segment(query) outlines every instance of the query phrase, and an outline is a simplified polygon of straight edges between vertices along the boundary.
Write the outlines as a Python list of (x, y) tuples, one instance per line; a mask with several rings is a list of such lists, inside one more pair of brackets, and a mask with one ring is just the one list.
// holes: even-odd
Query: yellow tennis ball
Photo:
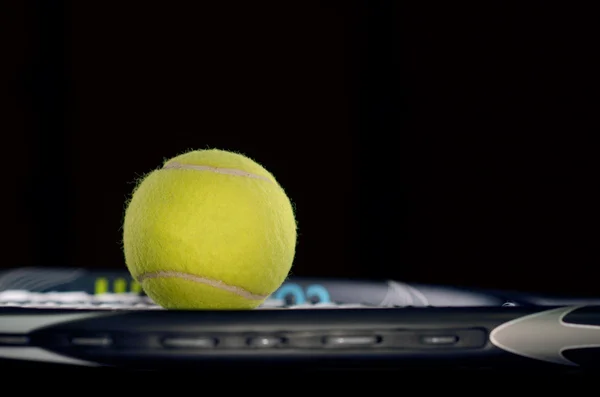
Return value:
[(126, 210), (123, 228), (123, 245), (127, 267), (133, 277), (153, 301), (166, 309), (251, 309), (258, 306), (281, 285), (288, 275), (294, 259), (297, 235), (295, 218), (291, 202), (272, 174), (251, 159), (236, 153), (219, 150), (202, 150), (188, 152), (166, 161), (163, 167), (148, 174), (135, 189)]

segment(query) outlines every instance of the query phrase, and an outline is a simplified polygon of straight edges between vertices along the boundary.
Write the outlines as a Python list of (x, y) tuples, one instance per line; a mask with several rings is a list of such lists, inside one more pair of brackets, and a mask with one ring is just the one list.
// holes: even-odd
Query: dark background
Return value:
[(597, 15), (590, 9), (536, 2), (488, 2), (473, 4), (373, 1), (232, 2), (153, 3), (64, 1), (1, 2), (0, 127), (4, 168), (0, 203), (3, 209), (3, 266), (72, 266), (92, 268), (125, 268), (120, 246), (123, 206), (136, 178), (182, 150), (214, 147), (244, 152), (273, 172), (296, 204), (300, 235), (294, 271), (295, 275), (376, 278), (482, 287), (598, 295), (597, 158), (598, 112)]

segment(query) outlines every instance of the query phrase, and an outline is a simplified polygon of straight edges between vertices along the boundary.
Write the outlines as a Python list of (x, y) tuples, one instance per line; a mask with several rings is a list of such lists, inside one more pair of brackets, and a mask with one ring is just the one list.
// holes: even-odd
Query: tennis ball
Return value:
[(258, 306), (283, 283), (290, 271), (295, 253), (297, 233), (293, 207), (285, 192), (271, 173), (254, 161), (240, 154), (221, 150), (198, 150), (177, 156), (165, 162), (163, 167), (147, 174), (136, 187), (126, 209), (123, 227), (123, 248), (127, 267), (132, 276), (155, 303), (167, 309), (251, 309)]

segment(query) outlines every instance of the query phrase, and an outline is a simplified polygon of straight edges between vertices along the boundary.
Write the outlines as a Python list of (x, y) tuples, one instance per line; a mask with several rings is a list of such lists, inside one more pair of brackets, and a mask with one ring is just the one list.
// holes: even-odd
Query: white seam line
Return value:
[(176, 162), (169, 162), (163, 166), (163, 169), (188, 169), (202, 171), (206, 171), (230, 175), (240, 176), (264, 180), (272, 183), (273, 181), (265, 176), (259, 175), (236, 169), (214, 167), (210, 166), (183, 164)]
[(255, 294), (240, 287), (226, 284), (224, 282), (187, 273), (171, 271), (160, 271), (156, 272), (145, 273), (135, 278), (140, 285), (144, 281), (149, 279), (172, 278), (178, 278), (208, 285), (222, 290), (227, 291), (250, 300), (264, 300), (269, 296), (265, 295)]

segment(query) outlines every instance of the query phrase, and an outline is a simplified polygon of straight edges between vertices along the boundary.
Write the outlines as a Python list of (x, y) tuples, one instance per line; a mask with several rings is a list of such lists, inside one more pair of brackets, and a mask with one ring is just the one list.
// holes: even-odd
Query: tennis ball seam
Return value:
[(141, 284), (146, 280), (155, 279), (176, 278), (186, 280), (211, 286), (215, 288), (229, 292), (250, 300), (257, 300), (261, 301), (266, 299), (268, 295), (255, 294), (241, 287), (227, 284), (222, 281), (183, 272), (171, 271), (158, 271), (154, 272), (150, 272), (144, 273), (136, 277), (136, 281)]
[(184, 164), (177, 162), (169, 162), (163, 166), (163, 169), (187, 169), (201, 171), (206, 171), (223, 174), (230, 175), (247, 177), (257, 179), (264, 180), (273, 184), (272, 180), (264, 176), (255, 174), (245, 171), (237, 169), (227, 168), (223, 168), (210, 166), (200, 165)]

